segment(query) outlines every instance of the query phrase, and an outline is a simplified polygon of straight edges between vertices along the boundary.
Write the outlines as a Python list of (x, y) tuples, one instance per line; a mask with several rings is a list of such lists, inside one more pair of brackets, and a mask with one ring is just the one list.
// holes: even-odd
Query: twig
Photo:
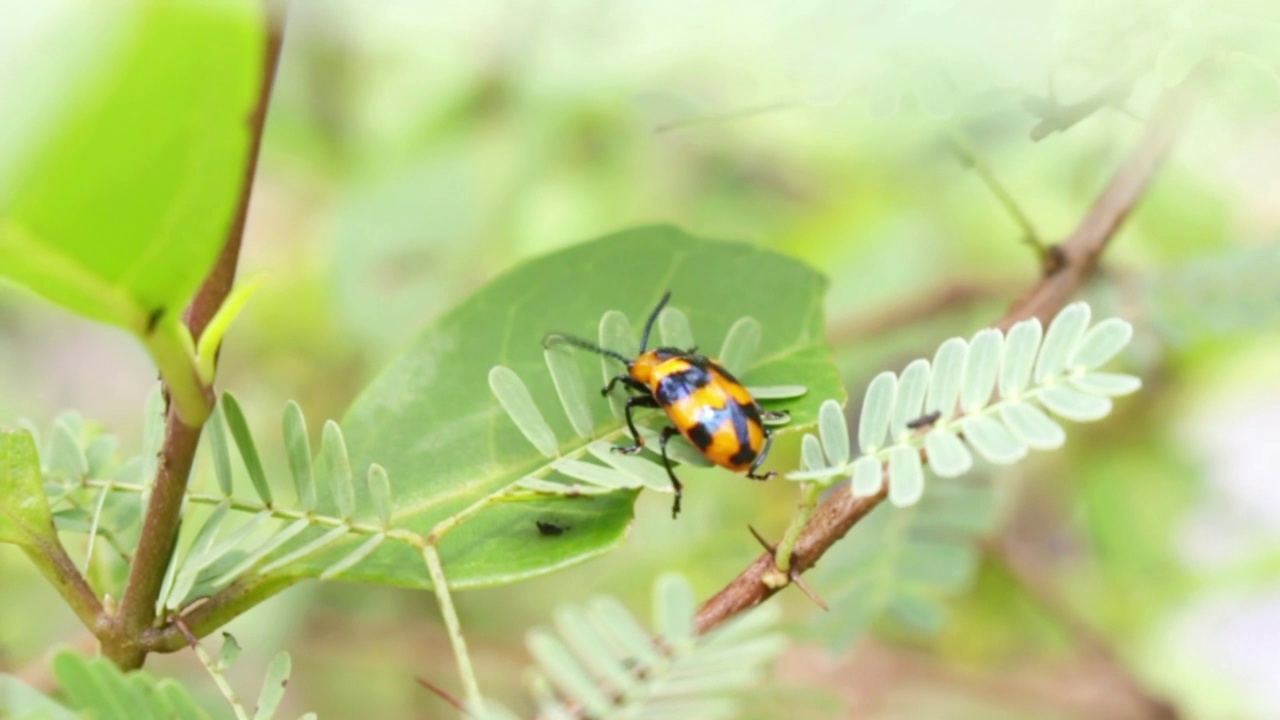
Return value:
[(832, 346), (839, 347), (859, 339), (876, 336), (984, 301), (1005, 300), (1016, 289), (1011, 281), (1002, 281), (979, 284), (965, 281), (956, 281), (947, 284), (926, 288), (924, 292), (909, 298), (900, 303), (869, 314), (845, 318), (832, 322), (827, 333), (827, 340)]
[(971, 168), (1022, 231), (1024, 242), (1031, 246), (1042, 264), (1048, 259), (1050, 248), (1025, 212), (995, 175), (993, 170), (984, 162), (969, 140), (958, 132), (951, 132), (947, 138), (949, 146), (962, 165)]
[[(103, 643), (103, 652), (123, 669), (140, 668), (148, 652), (142, 636), (154, 624), (156, 603), (166, 569), (170, 561), (179, 530), (183, 500), (202, 427), (186, 425), (172, 405), (167, 409), (165, 433), (153, 490), (145, 513), (141, 537), (122, 596), (119, 610), (99, 635)], [(234, 280), (257, 163), (268, 100), (274, 79), (282, 38), (283, 13), (277, 23), (264, 2), (268, 18), (262, 82), (254, 111), (249, 118), (250, 140), (236, 213), (217, 261), (187, 309), (184, 318), (194, 340), (198, 339), (229, 293)], [(212, 396), (210, 386), (204, 389)]]
[[(1059, 247), (1063, 260), (1063, 266), (1045, 275), (994, 324), (1006, 331), (1014, 322), (1033, 315), (1047, 322), (1096, 270), (1098, 258), (1114, 235), (1123, 220), (1145, 192), (1156, 170), (1170, 150), (1174, 139), (1186, 119), (1193, 89), (1188, 81), (1164, 94), (1152, 115), (1153, 119), (1127, 159), (1116, 172), (1093, 206), (1074, 231)], [(814, 566), (826, 551), (859, 521), (886, 498), (887, 488), (875, 496), (855, 499), (850, 492), (834, 492), (818, 508), (795, 546), (793, 566), (799, 573)], [(774, 569), (774, 557), (766, 551), (727, 585), (701, 605), (696, 617), (697, 632), (705, 633), (739, 613), (759, 604), (777, 591), (761, 580)]]
[(442, 687), (424, 677), (419, 677), (415, 679), (420, 685), (465, 715), (469, 715), (467, 708), (463, 705), (462, 701)]

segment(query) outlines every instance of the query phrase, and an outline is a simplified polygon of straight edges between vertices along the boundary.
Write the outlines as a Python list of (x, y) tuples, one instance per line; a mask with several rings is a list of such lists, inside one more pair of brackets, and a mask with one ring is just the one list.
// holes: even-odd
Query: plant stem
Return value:
[[(153, 489), (146, 509), (140, 541), (123, 593), (118, 614), (108, 619), (99, 635), (105, 654), (123, 670), (141, 667), (149, 650), (142, 639), (156, 620), (156, 602), (176, 543), (185, 493), (203, 421), (189, 426), (172, 402), (167, 410), (165, 434)], [(275, 74), (282, 38), (282, 26), (269, 20), (273, 16), (264, 3), (264, 15), (268, 16), (263, 63), (263, 76), (256, 105), (250, 121), (250, 139), (237, 209), (219, 257), (183, 316), (193, 341), (197, 341), (230, 292), (236, 271), (259, 152), (267, 105)], [(210, 405), (213, 397), (211, 383), (203, 388)]]
[(785, 576), (789, 573), (792, 563), (792, 555), (797, 541), (817, 505), (822, 488), (818, 483), (807, 482), (801, 484), (801, 500), (796, 513), (778, 544), (775, 553), (775, 562), (778, 568)]
[[(452, 601), (439, 555), (434, 545), (426, 544), (421, 549), (441, 611), (459, 671), (468, 707), (471, 711), (482, 712), (483, 702), (456, 611)], [(468, 717), (465, 712), (462, 717)]]
[(231, 706), (237, 720), (250, 720), (250, 716), (242, 704), (236, 692), (230, 685), (221, 667), (209, 655), (200, 644), (198, 639), (180, 620), (176, 622), (200, 661), (213, 679), (215, 684)]
[(964, 166), (971, 168), (1022, 231), (1024, 241), (1036, 251), (1037, 255), (1043, 262), (1049, 251), (1049, 245), (1043, 239), (1028, 216), (1021, 208), (1011, 194), (998, 179), (992, 170), (982, 159), (970, 141), (960, 133), (954, 131), (948, 134), (948, 142), (953, 152)]
[(23, 545), (22, 549), (87, 628), (96, 632), (102, 622), (104, 615), (103, 605), (62, 545), (54, 536), (52, 543), (39, 539), (32, 545)]

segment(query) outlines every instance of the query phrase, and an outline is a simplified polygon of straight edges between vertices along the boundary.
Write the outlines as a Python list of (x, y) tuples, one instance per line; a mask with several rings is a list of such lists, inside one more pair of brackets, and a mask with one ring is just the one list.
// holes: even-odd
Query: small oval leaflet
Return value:
[(968, 351), (968, 344), (963, 338), (953, 337), (943, 342), (935, 353), (925, 409), (929, 411), (940, 411), (945, 418), (953, 412), (957, 404), (963, 379), (964, 367)]
[(977, 332), (970, 341), (961, 390), (961, 402), (965, 412), (977, 412), (988, 404), (996, 381), (1003, 344), (1003, 334), (992, 327)]
[(1006, 338), (1001, 365), (999, 381), (999, 392), (1001, 397), (1011, 398), (1025, 390), (1031, 378), (1043, 332), (1042, 326), (1037, 318), (1029, 318), (1014, 324)]
[(552, 378), (555, 389), (572, 427), (580, 437), (590, 437), (595, 426), (588, 398), (575, 359), (567, 346), (553, 346), (544, 350), (544, 357)]
[(923, 414), (923, 406), (930, 383), (930, 363), (922, 358), (909, 363), (900, 376), (890, 430), (891, 434), (902, 436), (912, 434), (908, 424)]
[(352, 470), (346, 445), (340, 426), (330, 419), (323, 426), (321, 441), (321, 455), (324, 460), (323, 467), (339, 515), (344, 518), (350, 518), (355, 510), (356, 501)]
[(827, 400), (820, 406), (818, 427), (822, 446), (825, 450), (829, 466), (845, 466), (850, 459), (849, 434), (848, 427), (844, 417), (843, 410), (838, 403), (832, 400)]
[(1035, 380), (1041, 383), (1063, 371), (1085, 332), (1091, 316), (1091, 311), (1088, 305), (1082, 302), (1070, 304), (1056, 316), (1046, 332), (1034, 373)]
[(897, 388), (897, 377), (891, 372), (886, 371), (879, 374), (872, 380), (866, 393), (859, 425), (859, 446), (863, 454), (873, 453), (878, 450), (888, 431), (890, 418), (895, 400)]
[(515, 372), (503, 366), (494, 366), (489, 373), (489, 386), (507, 414), (533, 446), (547, 457), (556, 457), (558, 444), (553, 432), (532, 398), (527, 387)]

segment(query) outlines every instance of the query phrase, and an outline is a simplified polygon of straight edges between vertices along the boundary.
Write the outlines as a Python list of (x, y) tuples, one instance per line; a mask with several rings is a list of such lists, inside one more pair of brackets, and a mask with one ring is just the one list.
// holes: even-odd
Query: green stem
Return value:
[(22, 549), (87, 628), (96, 632), (100, 626), (104, 613), (103, 605), (60, 542), (54, 537), (51, 543), (41, 538), (29, 545), (23, 545)]
[(775, 563), (778, 569), (784, 574), (790, 573), (793, 551), (798, 540), (817, 504), (822, 488), (818, 483), (807, 482), (801, 484), (801, 499), (798, 509), (775, 551)]
[(199, 643), (197, 638), (192, 634), (187, 639), (202, 664), (209, 673), (219, 690), (227, 700), (233, 711), (237, 720), (250, 720), (250, 715), (241, 702), (238, 695), (229, 683), (219, 664), (214, 661)]
[(438, 552), (434, 545), (428, 543), (422, 547), (422, 554), (427, 565), (433, 589), (438, 601), (458, 667), (468, 707), (472, 712), (481, 713), (483, 709), (483, 701), (462, 632), (460, 622), (453, 604)]
[(972, 169), (1022, 231), (1024, 241), (1032, 247), (1042, 258), (1048, 251), (1048, 245), (1044, 241), (1027, 214), (1021, 208), (1001, 182), (995, 177), (994, 173), (981, 158), (967, 138), (957, 132), (953, 131), (948, 134), (949, 144), (961, 163)]

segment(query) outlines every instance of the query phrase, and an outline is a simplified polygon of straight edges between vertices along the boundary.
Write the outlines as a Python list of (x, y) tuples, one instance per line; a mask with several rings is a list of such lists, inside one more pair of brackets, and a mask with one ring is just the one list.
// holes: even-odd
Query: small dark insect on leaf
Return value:
[(561, 535), (570, 529), (570, 526), (558, 522), (543, 520), (537, 520), (535, 523), (540, 534), (544, 536), (556, 536)]
[(933, 412), (923, 415), (906, 423), (906, 427), (910, 429), (919, 429), (931, 425), (941, 417), (941, 411), (933, 411)]

